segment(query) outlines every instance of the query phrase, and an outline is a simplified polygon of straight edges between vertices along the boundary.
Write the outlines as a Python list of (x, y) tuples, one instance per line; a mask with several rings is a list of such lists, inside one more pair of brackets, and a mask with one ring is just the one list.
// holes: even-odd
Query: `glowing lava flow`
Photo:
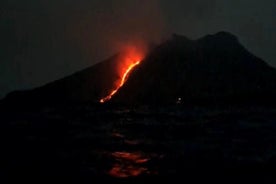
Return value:
[(111, 99), (114, 94), (116, 94), (117, 91), (123, 86), (126, 81), (128, 75), (136, 66), (140, 64), (140, 61), (136, 61), (136, 62), (132, 64), (129, 66), (128, 67), (126, 71), (125, 71), (123, 76), (118, 87), (115, 88), (117, 89), (112, 90), (110, 94), (109, 95), (105, 97), (100, 100), (100, 103), (103, 103)]

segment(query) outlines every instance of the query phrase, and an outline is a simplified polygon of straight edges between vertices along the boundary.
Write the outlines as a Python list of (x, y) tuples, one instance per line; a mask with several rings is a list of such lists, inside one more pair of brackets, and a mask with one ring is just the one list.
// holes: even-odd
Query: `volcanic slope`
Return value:
[(234, 104), (238, 105), (251, 104), (260, 104), (265, 105), (270, 104), (275, 104), (276, 80), (276, 70), (259, 58), (255, 56), (245, 49), (239, 42), (238, 38), (231, 34), (226, 32), (220, 32), (213, 35), (209, 35), (197, 40), (191, 40), (183, 36), (173, 35), (171, 39), (160, 45), (147, 56), (136, 69), (129, 78), (127, 82), (115, 96), (112, 100), (112, 102), (134, 104), (174, 104), (172, 103), (211, 105), (226, 104)]
[(19, 103), (42, 104), (49, 104), (70, 103), (89, 102), (96, 103), (100, 102), (100, 99), (107, 95), (115, 86), (116, 81), (120, 78), (116, 69), (120, 65), (120, 61), (124, 58), (124, 54), (117, 54), (103, 61), (81, 71), (75, 73), (71, 75), (55, 81), (49, 83), (43, 86), (34, 89), (23, 91), (16, 91), (9, 94), (7, 96), (4, 100), (6, 102)]
[[(175, 35), (170, 39), (156, 47), (132, 70), (127, 78), (125, 83), (110, 100), (104, 103), (125, 104), (131, 105), (136, 104), (204, 104), (208, 105), (225, 104), (275, 104), (276, 80), (276, 70), (259, 58), (255, 56), (248, 51), (239, 43), (238, 38), (231, 34), (226, 32), (220, 32), (213, 35), (208, 35), (197, 40), (191, 40), (183, 36)], [(110, 58), (93, 66), (69, 76), (32, 90), (15, 92), (9, 94), (4, 101), (17, 103), (34, 103), (39, 104), (48, 103), (53, 104), (57, 103), (80, 102), (100, 103), (100, 100), (108, 95), (116, 86), (116, 82), (120, 78), (116, 69), (124, 58), (124, 54), (118, 54)]]

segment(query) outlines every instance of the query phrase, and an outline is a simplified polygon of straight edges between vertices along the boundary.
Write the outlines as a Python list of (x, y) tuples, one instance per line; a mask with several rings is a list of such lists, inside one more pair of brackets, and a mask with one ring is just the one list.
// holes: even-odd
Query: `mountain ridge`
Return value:
[[(173, 34), (172, 38), (162, 43), (151, 51), (141, 63), (133, 70), (124, 86), (118, 92), (108, 103), (123, 104), (173, 104), (177, 103), (188, 104), (199, 104), (256, 103), (262, 102), (267, 103), (272, 102), (276, 88), (276, 70), (259, 58), (252, 54), (240, 44), (237, 37), (227, 32), (223, 31), (215, 34), (205, 36), (196, 40), (190, 40), (184, 36)], [(124, 56), (124, 54), (118, 54), (93, 66), (61, 79), (32, 90), (11, 93), (3, 100), (16, 103), (20, 102), (25, 103), (49, 103), (49, 104), (73, 102), (82, 102), (99, 103), (99, 100), (107, 94), (114, 88), (114, 83), (120, 78), (115, 70)]]
[[(254, 102), (256, 97), (261, 97), (263, 92), (267, 93), (275, 93), (267, 91), (275, 91), (276, 75), (276, 70), (262, 60), (248, 52), (239, 42), (237, 37), (227, 32), (220, 32), (213, 35), (208, 35), (197, 40), (190, 40), (185, 37), (174, 35), (172, 39), (162, 44), (146, 58), (142, 65), (148, 63), (152, 66), (142, 66), (138, 69), (144, 71), (133, 73), (128, 82), (118, 93), (112, 100), (119, 103), (127, 99), (125, 102), (130, 101), (134, 103), (140, 102), (145, 103), (162, 103), (166, 101), (166, 103), (176, 103), (179, 98), (183, 99), (189, 103), (198, 103), (202, 100), (203, 103), (226, 103), (226, 101), (238, 101), (239, 96), (244, 99), (249, 97), (248, 101)], [(142, 81), (147, 81), (147, 79), (155, 81), (150, 84), (150, 81), (137, 95), (137, 91), (144, 85)], [(157, 79), (152, 79), (150, 72), (157, 76), (161, 77)], [(234, 87), (222, 85), (226, 82), (230, 83)], [(220, 93), (214, 93), (219, 90), (224, 90)], [(161, 62), (164, 66), (162, 70), (160, 64)], [(167, 79), (161, 78), (166, 74)], [(139, 83), (138, 76), (142, 77)], [(159, 90), (162, 93), (154, 93)], [(209, 80), (204, 80), (207, 78), (212, 78)], [(251, 90), (256, 92), (254, 95)], [(171, 100), (165, 97), (171, 97)], [(267, 101), (264, 97), (262, 100)], [(139, 85), (139, 88), (134, 87)], [(166, 90), (167, 87), (171, 90)], [(271, 97), (271, 94), (267, 95)]]

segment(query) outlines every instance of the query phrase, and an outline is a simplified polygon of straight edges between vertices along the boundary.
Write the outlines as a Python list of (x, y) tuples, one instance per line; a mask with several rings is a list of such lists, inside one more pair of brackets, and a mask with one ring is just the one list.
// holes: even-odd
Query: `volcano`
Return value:
[(227, 32), (220, 32), (213, 35), (208, 35), (197, 40), (191, 40), (183, 36), (173, 34), (172, 38), (152, 49), (144, 59), (136, 66), (129, 71), (118, 89), (118, 84), (122, 79), (116, 70), (122, 61), (126, 57), (125, 53), (121, 53), (114, 56), (93, 66), (69, 76), (38, 88), (26, 91), (19, 91), (11, 93), (6, 97), (4, 101), (19, 103), (19, 102), (40, 104), (47, 103), (53, 104), (58, 103), (79, 102), (125, 104), (131, 105), (138, 104), (208, 104), (243, 104), (274, 103), (273, 98), (276, 91), (276, 70), (261, 59), (255, 56), (245, 49), (240, 43), (237, 37)]
[(40, 179), (52, 181), (56, 179), (76, 183), (150, 183), (170, 183), (174, 180), (183, 183), (190, 180), (201, 179), (221, 182), (226, 178), (235, 181), (264, 181), (274, 181), (276, 165), (276, 121), (275, 110), (276, 70), (246, 50), (233, 34), (221, 32), (193, 41), (183, 36), (176, 35), (152, 49), (147, 55), (124, 52), (115, 55), (91, 67), (64, 78), (34, 89), (10, 93), (4, 100), (0, 101), (0, 128), (2, 137), (1, 148), (2, 157), (1, 163), (6, 177), (36, 182)]

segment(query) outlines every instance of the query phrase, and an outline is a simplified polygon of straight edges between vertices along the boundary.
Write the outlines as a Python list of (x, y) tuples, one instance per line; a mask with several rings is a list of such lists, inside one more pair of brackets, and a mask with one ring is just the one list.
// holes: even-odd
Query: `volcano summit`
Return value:
[[(91, 67), (64, 78), (35, 89), (27, 91), (13, 92), (6, 97), (5, 101), (22, 102), (41, 104), (45, 103), (56, 104), (54, 103), (82, 102), (97, 103), (101, 102), (133, 105), (134, 104), (173, 104), (177, 103), (186, 104), (245, 104), (274, 103), (273, 98), (276, 91), (276, 70), (248, 51), (239, 43), (238, 38), (231, 34), (226, 32), (220, 32), (213, 35), (208, 35), (197, 40), (191, 40), (183, 36), (175, 35), (170, 39), (155, 48), (134, 68), (124, 77), (124, 83), (118, 88), (118, 81), (122, 81), (122, 75), (118, 74), (117, 69), (126, 57), (125, 53), (116, 55)], [(112, 94), (114, 89), (117, 89), (116, 93)], [(132, 64), (138, 61), (133, 60)]]

